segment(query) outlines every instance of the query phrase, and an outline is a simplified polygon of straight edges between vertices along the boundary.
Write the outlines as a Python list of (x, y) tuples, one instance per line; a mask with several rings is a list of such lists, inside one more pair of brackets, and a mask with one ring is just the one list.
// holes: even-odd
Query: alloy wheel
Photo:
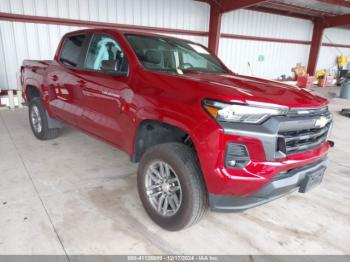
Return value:
[(38, 107), (34, 105), (31, 110), (31, 121), (34, 129), (36, 133), (40, 133), (42, 129), (42, 121)]
[(181, 186), (180, 182), (176, 173), (170, 165), (162, 161), (158, 161), (151, 163), (147, 169), (145, 177), (145, 188), (148, 199), (155, 210), (160, 214), (164, 216), (171, 216), (175, 214), (179, 209), (181, 205), (182, 199), (182, 193)]

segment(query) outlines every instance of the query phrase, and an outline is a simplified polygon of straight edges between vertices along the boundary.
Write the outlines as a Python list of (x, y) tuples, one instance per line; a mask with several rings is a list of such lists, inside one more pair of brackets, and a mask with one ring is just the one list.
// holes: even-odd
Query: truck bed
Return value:
[(24, 60), (22, 66), (25, 67), (30, 67), (45, 68), (52, 63), (52, 60)]

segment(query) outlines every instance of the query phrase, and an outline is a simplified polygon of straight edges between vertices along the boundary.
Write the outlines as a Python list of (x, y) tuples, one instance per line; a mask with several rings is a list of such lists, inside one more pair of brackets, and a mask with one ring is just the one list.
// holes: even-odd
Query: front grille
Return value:
[[(328, 133), (330, 127), (330, 122), (322, 128), (316, 128), (300, 130), (280, 132), (278, 137), (284, 141), (278, 144), (280, 148), (279, 150), (288, 155), (308, 150), (316, 147), (320, 145), (326, 141)], [(279, 145), (282, 144), (283, 146)]]
[(287, 116), (293, 124), (288, 124), (278, 132), (277, 146), (277, 150), (287, 155), (293, 154), (309, 150), (317, 147), (324, 143), (327, 139), (331, 125), (332, 117), (327, 106), (317, 108), (299, 108), (291, 109)]
[(327, 114), (328, 114), (328, 106), (322, 106), (324, 107), (314, 108), (294, 108), (289, 111), (287, 116), (289, 117), (293, 117), (308, 116), (306, 117), (317, 116)]

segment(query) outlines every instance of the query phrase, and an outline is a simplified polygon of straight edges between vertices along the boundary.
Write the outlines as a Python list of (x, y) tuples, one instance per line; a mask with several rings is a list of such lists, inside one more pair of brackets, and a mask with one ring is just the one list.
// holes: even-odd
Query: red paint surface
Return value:
[(272, 14), (280, 15), (284, 16), (291, 17), (308, 20), (312, 20), (316, 18), (317, 18), (317, 16), (313, 16), (309, 14), (299, 13), (293, 12), (289, 10), (285, 9), (276, 9), (264, 6), (258, 5), (259, 6), (254, 6), (247, 8), (247, 9), (255, 11), (267, 13)]
[(219, 3), (219, 6), (221, 6), (223, 10), (223, 12), (227, 12), (249, 7), (254, 6), (258, 4), (260, 4), (264, 2), (267, 2), (267, 0), (234, 0), (236, 1), (228, 0), (221, 0), (217, 1), (213, 1)]
[(210, 15), (209, 28), (208, 43), (208, 47), (211, 52), (215, 54), (218, 54), (219, 43), (220, 37), (221, 27), (221, 23), (222, 13), (220, 9), (217, 5), (212, 4), (210, 8)]
[(333, 47), (346, 48), (350, 48), (350, 45), (342, 44), (338, 44), (326, 43), (322, 43), (322, 46)]
[(340, 6), (350, 8), (350, 3), (349, 1), (341, 0), (317, 0), (320, 2), (326, 3), (328, 4)]
[(237, 39), (253, 41), (269, 42), (282, 43), (297, 44), (308, 45), (312, 42), (308, 41), (298, 40), (291, 39), (275, 38), (263, 37), (255, 36), (241, 35), (224, 33), (220, 36), (224, 38)]
[[(24, 76), (22, 80), (24, 95), (28, 96), (27, 89), (28, 85), (36, 86), (40, 91), (43, 102), (48, 111), (50, 116), (60, 119), (90, 134), (116, 146), (130, 155), (134, 153), (135, 134), (140, 124), (146, 120), (157, 120), (178, 127), (190, 135), (196, 150), (209, 193), (232, 195), (248, 195), (253, 193), (267, 182), (273, 176), (282, 171), (308, 164), (322, 157), (326, 154), (329, 147), (327, 143), (313, 150), (295, 155), (273, 162), (266, 162), (263, 149), (260, 141), (252, 138), (241, 136), (233, 136), (224, 134), (221, 128), (203, 109), (201, 105), (202, 100), (207, 98), (225, 101), (253, 101), (271, 103), (293, 107), (317, 107), (329, 103), (326, 99), (313, 95), (306, 91), (280, 83), (252, 77), (241, 76), (233, 73), (223, 74), (197, 73), (190, 73), (183, 75), (173, 75), (145, 70), (137, 59), (121, 31), (95, 29), (88, 32), (103, 32), (116, 38), (123, 50), (129, 62), (130, 72), (127, 77), (118, 77), (96, 72), (65, 68), (57, 61), (61, 46), (59, 47), (52, 65), (45, 61), (25, 61), (24, 66)], [(223, 162), (226, 145), (228, 141), (246, 143), (252, 162), (244, 169), (239, 171), (226, 169)]]
[(346, 14), (344, 15), (340, 15), (336, 16), (328, 17), (324, 19), (324, 23), (326, 24), (326, 27), (337, 27), (350, 25), (350, 14)]
[(272, 8), (272, 9), (290, 12), (290, 13), (308, 15), (306, 16), (317, 18), (322, 18), (328, 16), (336, 15), (336, 13), (332, 12), (329, 10), (321, 10), (309, 8), (305, 6), (302, 6), (295, 4), (291, 1), (289, 3), (273, 1), (274, 2), (270, 1), (262, 5), (264, 7)]
[(308, 62), (307, 72), (310, 76), (315, 74), (318, 58), (322, 42), (323, 32), (325, 28), (324, 24), (320, 21), (318, 20), (314, 22), (314, 25), (313, 32)]

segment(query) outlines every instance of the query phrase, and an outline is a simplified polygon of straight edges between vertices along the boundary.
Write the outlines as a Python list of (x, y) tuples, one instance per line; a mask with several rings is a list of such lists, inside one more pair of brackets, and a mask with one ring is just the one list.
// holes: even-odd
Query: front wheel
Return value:
[(198, 161), (193, 150), (187, 146), (179, 143), (166, 143), (151, 147), (142, 157), (138, 171), (138, 192), (143, 205), (146, 211), (155, 223), (167, 230), (172, 231), (177, 231), (189, 226), (199, 221), (204, 214), (207, 208), (207, 194), (202, 174), (198, 165)]
[(48, 117), (45, 109), (40, 99), (41, 98), (34, 98), (30, 101), (29, 108), (29, 119), (31, 127), (33, 133), (38, 139), (43, 140), (52, 139), (57, 137), (59, 133), (59, 128), (49, 128), (48, 125)]

